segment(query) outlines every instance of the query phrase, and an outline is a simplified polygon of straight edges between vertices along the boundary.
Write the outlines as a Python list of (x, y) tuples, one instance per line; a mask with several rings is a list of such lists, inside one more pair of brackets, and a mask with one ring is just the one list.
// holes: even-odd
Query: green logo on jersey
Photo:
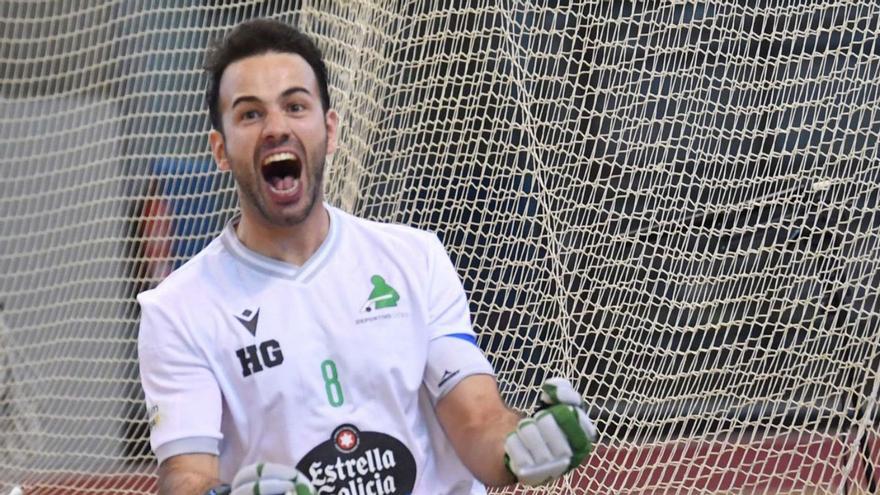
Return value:
[(362, 312), (369, 312), (375, 309), (380, 309), (396, 307), (399, 299), (399, 295), (395, 289), (386, 283), (384, 279), (378, 275), (372, 275), (371, 280), (373, 287), (368, 300), (362, 308)]

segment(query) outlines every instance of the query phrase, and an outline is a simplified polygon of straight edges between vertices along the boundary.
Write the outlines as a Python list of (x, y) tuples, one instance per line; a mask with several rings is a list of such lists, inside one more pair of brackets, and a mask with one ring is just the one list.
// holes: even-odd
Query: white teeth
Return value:
[(283, 152), (281, 153), (274, 154), (265, 158), (262, 163), (263, 165), (267, 165), (275, 162), (287, 160), (296, 160), (296, 156), (291, 153)]

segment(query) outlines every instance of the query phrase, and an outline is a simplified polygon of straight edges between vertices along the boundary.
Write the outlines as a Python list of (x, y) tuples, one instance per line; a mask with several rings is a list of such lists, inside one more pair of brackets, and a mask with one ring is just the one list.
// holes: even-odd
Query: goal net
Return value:
[(466, 286), (479, 342), (494, 364), (504, 397), (516, 408), (531, 409), (541, 382), (550, 375), (568, 375), (583, 392), (603, 436), (588, 464), (538, 493), (877, 493), (880, 473), (880, 204), (880, 4), (873, 1), (788, 0), (631, 2), (425, 1), (4, 0), (0, 7), (0, 495), (21, 484), (27, 493), (140, 493), (154, 490), (156, 470), (136, 368), (137, 293), (154, 285), (211, 240), (236, 210), (234, 186), (209, 160), (201, 67), (206, 44), (243, 19), (272, 15), (313, 33), (329, 61), (332, 101), (342, 117), (339, 151), (328, 165), (325, 188), (329, 202), (364, 217), (428, 228), (440, 235)]

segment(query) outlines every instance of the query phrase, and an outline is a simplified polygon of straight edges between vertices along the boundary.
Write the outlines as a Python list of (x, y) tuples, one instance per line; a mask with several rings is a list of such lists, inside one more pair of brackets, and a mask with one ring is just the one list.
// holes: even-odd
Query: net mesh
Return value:
[(876, 493), (880, 447), (880, 332), (877, 294), (880, 287), (880, 94), (880, 5), (870, 1), (639, 2), (419, 1), (64, 1), (5, 0), (0, 7), (0, 303), (0, 494), (20, 483), (28, 493), (138, 493), (154, 489), (155, 473), (136, 365), (137, 293), (153, 285), (205, 245), (236, 210), (233, 183), (210, 164), (200, 68), (206, 44), (246, 17), (274, 16), (314, 33), (328, 60), (334, 105), (342, 115), (340, 150), (328, 165), (326, 191), (330, 202), (365, 217), (419, 226), (439, 233), (464, 281), (481, 345), (491, 357), (505, 398), (516, 408), (530, 409), (542, 381), (550, 375), (567, 374), (585, 394), (604, 437), (588, 464), (541, 493)]

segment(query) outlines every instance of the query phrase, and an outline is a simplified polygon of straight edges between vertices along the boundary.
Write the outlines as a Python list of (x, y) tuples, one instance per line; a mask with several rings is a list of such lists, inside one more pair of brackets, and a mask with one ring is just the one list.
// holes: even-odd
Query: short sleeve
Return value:
[(477, 344), (471, 321), (467, 297), (457, 272), (440, 240), (433, 236), (431, 248), (431, 273), (430, 278), (428, 320), (431, 334), (424, 378), (423, 382), (434, 405), (463, 379), (474, 374), (486, 374), (493, 375), (493, 369)]
[(458, 274), (441, 242), (436, 237), (432, 236), (429, 251), (429, 276), (427, 320), (431, 339), (450, 334), (463, 334), (474, 335), (471, 322), (467, 297)]
[(476, 374), (484, 374), (494, 376), (494, 370), (481, 350), (477, 345), (474, 339), (462, 334), (448, 335), (432, 340), (429, 344), (428, 354), (423, 382), (431, 400), (434, 405), (454, 388), (463, 379)]
[(147, 294), (141, 294), (138, 298), (141, 308), (141, 315), (138, 345), (140, 375), (150, 419), (150, 435), (151, 447), (161, 462), (172, 455), (187, 453), (218, 453), (219, 442), (222, 437), (220, 430), (222, 411), (222, 396), (214, 374), (202, 351), (195, 345), (180, 323), (170, 316), (160, 302)]

